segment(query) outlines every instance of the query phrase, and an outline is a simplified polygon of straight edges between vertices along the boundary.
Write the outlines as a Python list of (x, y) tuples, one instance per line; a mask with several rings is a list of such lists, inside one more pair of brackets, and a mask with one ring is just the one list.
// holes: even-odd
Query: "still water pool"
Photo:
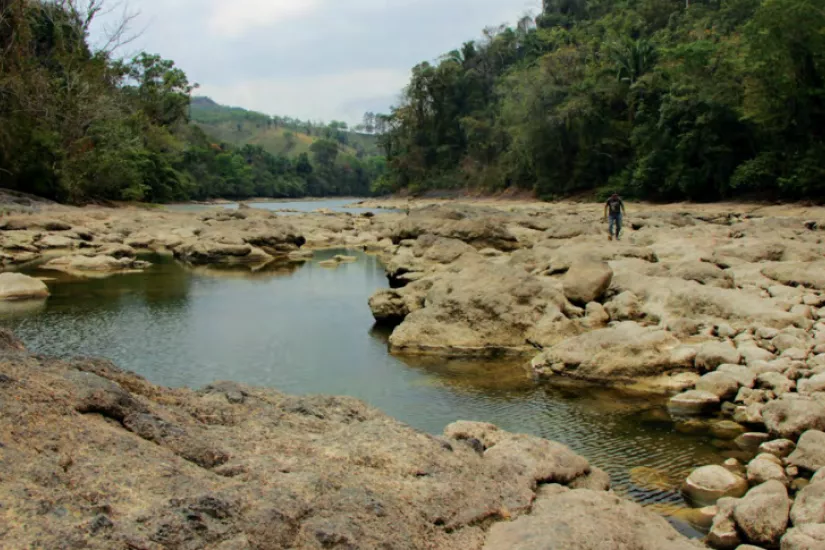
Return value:
[(34, 274), (48, 277), (52, 296), (45, 302), (0, 311), (0, 324), (14, 330), (34, 351), (57, 355), (102, 355), (160, 385), (198, 387), (220, 379), (277, 388), (290, 393), (344, 394), (358, 397), (415, 427), (435, 434), (456, 419), (492, 422), (508, 430), (530, 433), (566, 443), (611, 474), (616, 490), (664, 512), (684, 505), (675, 485), (692, 467), (720, 460), (707, 439), (677, 433), (662, 411), (662, 403), (601, 390), (556, 387), (534, 383), (522, 363), (455, 361), (393, 357), (387, 351), (386, 332), (374, 327), (367, 299), (377, 289), (387, 285), (383, 270), (375, 256), (352, 252), (359, 260), (330, 269), (317, 264), (343, 251), (319, 251), (311, 262), (255, 272), (184, 268), (169, 257), (151, 257), (155, 265), (145, 273), (122, 275), (104, 279), (79, 279), (48, 272)]

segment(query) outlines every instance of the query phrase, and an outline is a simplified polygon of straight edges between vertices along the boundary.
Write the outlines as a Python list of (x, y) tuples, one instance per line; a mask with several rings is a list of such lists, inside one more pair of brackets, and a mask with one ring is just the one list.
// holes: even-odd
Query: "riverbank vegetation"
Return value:
[(290, 197), (368, 194), (373, 180), (383, 171), (382, 158), (358, 156), (333, 135), (321, 135), (296, 155), (275, 154), (256, 144), (227, 144), (190, 123), (190, 95), (196, 87), (173, 62), (144, 52), (129, 60), (118, 60), (110, 53), (118, 37), (102, 48), (92, 48), (89, 38), (90, 26), (104, 5), (98, 0), (83, 3), (72, 0), (0, 0), (0, 186), (65, 202), (83, 203), (92, 200), (132, 200), (156, 202), (207, 198)]
[(533, 190), (541, 198), (616, 190), (638, 198), (710, 200), (746, 196), (821, 200), (825, 183), (825, 31), (825, 4), (820, 0), (690, 0), (683, 2), (654, 0), (545, 0), (540, 17), (523, 19), (517, 26), (486, 29), (483, 40), (467, 43), (435, 62), (417, 65), (401, 102), (384, 118), (389, 131), (382, 138), (391, 171), (379, 184), (380, 191), (476, 188), (493, 191), (511, 187)]

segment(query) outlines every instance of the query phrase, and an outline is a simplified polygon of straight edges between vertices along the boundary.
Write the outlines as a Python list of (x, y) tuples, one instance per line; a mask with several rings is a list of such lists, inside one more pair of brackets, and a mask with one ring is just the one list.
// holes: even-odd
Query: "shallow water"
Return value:
[[(335, 212), (345, 212), (357, 215), (368, 212), (376, 213), (394, 211), (394, 210), (369, 208), (347, 207), (361, 200), (356, 198), (341, 198), (339, 199), (330, 199), (260, 202), (248, 202), (249, 207), (279, 212), (283, 214), (308, 213), (321, 209), (325, 209)], [(164, 206), (165, 209), (175, 211), (202, 211), (216, 208), (237, 209), (239, 203), (224, 203), (211, 205), (186, 203), (184, 204), (172, 204)]]
[[(43, 304), (16, 304), (10, 309), (0, 309), (0, 324), (14, 330), (32, 350), (55, 355), (94, 355), (107, 357), (161, 385), (197, 387), (222, 379), (273, 387), (292, 393), (346, 394), (361, 398), (414, 427), (436, 434), (456, 418), (491, 422), (508, 430), (530, 433), (564, 442), (610, 473), (618, 491), (665, 512), (685, 505), (674, 486), (692, 467), (720, 460), (708, 439), (676, 433), (662, 408), (662, 402), (592, 388), (574, 387), (564, 388), (535, 384), (521, 361), (516, 363), (398, 358), (387, 353), (386, 331), (374, 327), (367, 301), (372, 292), (388, 283), (376, 257), (347, 250), (359, 260), (331, 269), (317, 265), (342, 250), (317, 251), (314, 259), (306, 264), (282, 266), (255, 273), (241, 270), (186, 269), (168, 257), (150, 257), (155, 265), (145, 273), (86, 280), (49, 272), (33, 272), (48, 278), (52, 296)], [(671, 481), (672, 488), (646, 488), (632, 483), (630, 470), (639, 467), (653, 468)]]

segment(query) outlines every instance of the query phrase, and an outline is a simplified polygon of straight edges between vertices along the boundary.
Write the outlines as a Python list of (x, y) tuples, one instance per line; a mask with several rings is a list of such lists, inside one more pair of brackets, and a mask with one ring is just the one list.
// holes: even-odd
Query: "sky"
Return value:
[[(201, 85), (196, 95), (206, 95), (220, 103), (278, 115), (321, 121), (341, 120), (357, 125), (366, 111), (387, 112), (409, 80), (411, 67), (422, 61), (432, 61), (466, 41), (479, 38), (484, 27), (516, 22), (523, 14), (539, 12), (540, 0), (131, 0), (128, 9), (139, 14), (130, 27), (141, 35), (118, 52), (125, 56), (142, 50), (174, 60), (187, 74), (190, 80)], [(97, 41), (123, 12), (117, 0), (108, 0), (114, 9), (99, 20), (95, 33)]]

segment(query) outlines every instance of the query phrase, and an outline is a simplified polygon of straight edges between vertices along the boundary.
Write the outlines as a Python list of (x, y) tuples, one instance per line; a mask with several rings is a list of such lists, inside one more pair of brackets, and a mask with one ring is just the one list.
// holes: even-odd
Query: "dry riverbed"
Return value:
[[(734, 549), (740, 545), (793, 550), (825, 548), (825, 209), (798, 206), (714, 205), (629, 205), (623, 240), (608, 242), (600, 205), (519, 201), (399, 201), (359, 203), (403, 210), (371, 216), (329, 212), (284, 216), (252, 208), (196, 212), (42, 206), (0, 218), (0, 260), (8, 271), (33, 262), (78, 276), (112, 276), (145, 268), (140, 252), (168, 253), (191, 266), (261, 268), (274, 263), (312, 261), (312, 248), (360, 248), (380, 255), (393, 288), (376, 293), (369, 302), (377, 322), (394, 327), (388, 343), (393, 354), (508, 357), (528, 363), (539, 379), (580, 381), (671, 394), (670, 414), (683, 420), (682, 429), (705, 430), (730, 448), (732, 460), (696, 470), (685, 482), (684, 492), (711, 526), (708, 545)], [(561, 445), (476, 424), (456, 424), (435, 440), (417, 433), (356, 402), (331, 398), (298, 399), (263, 390), (222, 385), (198, 392), (164, 389), (97, 362), (61, 362), (28, 356), (10, 336), (0, 369), (0, 479), (17, 479), (5, 494), (0, 533), (16, 547), (123, 548), (549, 548), (601, 548), (652, 549), (697, 547), (656, 516), (607, 493), (603, 475)], [(0, 296), (9, 299), (47, 299), (48, 283), (10, 272), (0, 275)], [(352, 260), (342, 255), (327, 267)]]

